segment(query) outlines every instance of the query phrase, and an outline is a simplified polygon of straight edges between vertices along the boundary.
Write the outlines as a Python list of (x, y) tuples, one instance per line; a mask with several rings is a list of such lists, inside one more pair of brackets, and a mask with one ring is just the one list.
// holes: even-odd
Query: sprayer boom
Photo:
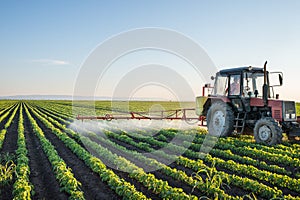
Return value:
[(78, 120), (105, 120), (109, 121), (114, 120), (128, 120), (132, 119), (143, 120), (147, 119), (148, 120), (184, 120), (188, 121), (193, 120), (199, 120), (199, 117), (195, 116), (188, 117), (188, 113), (195, 113), (195, 109), (193, 108), (187, 108), (185, 109), (168, 110), (162, 111), (151, 111), (151, 113), (139, 112), (121, 112), (116, 115), (111, 114), (107, 114), (103, 116), (83, 116), (79, 115), (75, 118)]

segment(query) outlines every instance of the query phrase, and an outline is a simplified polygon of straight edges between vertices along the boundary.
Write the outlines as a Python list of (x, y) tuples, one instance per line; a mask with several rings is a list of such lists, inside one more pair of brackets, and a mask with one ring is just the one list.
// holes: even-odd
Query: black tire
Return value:
[(207, 114), (207, 124), (208, 130), (210, 135), (224, 137), (231, 135), (233, 131), (234, 118), (234, 114), (232, 108), (227, 104), (223, 102), (214, 102), (210, 107)]
[(278, 144), (282, 142), (282, 130), (278, 125), (278, 124), (274, 119), (270, 117), (265, 117), (267, 118), (263, 118), (257, 121), (254, 128), (254, 137), (256, 142), (259, 143), (263, 144), (270, 145)]

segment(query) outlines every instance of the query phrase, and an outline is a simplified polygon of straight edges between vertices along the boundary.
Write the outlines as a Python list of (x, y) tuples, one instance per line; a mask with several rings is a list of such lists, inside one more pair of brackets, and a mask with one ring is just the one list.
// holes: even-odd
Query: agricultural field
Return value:
[[(247, 136), (221, 138), (216, 141), (212, 139), (207, 143), (216, 143), (211, 151), (207, 154), (200, 153), (202, 145), (206, 140), (207, 130), (196, 126), (175, 128), (168, 123), (163, 123), (161, 127), (157, 126), (150, 127), (138, 121), (78, 121), (73, 113), (75, 108), (76, 113), (87, 115), (94, 111), (94, 105), (89, 102), (78, 102), (73, 105), (71, 101), (0, 101), (0, 160), (1, 164), (0, 185), (0, 199), (181, 199), (296, 199), (300, 199), (300, 144), (287, 141), (275, 146), (267, 146), (254, 143), (252, 136)], [(182, 107), (194, 107), (193, 103), (163, 102), (130, 102), (129, 111), (146, 111), (155, 104), (159, 104), (167, 110)], [(111, 108), (111, 102), (95, 102), (96, 114), (102, 115), (107, 113)]]

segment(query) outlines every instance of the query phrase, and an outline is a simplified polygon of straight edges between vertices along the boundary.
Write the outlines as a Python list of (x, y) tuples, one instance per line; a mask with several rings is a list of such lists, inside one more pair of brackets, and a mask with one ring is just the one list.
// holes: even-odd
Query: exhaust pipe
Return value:
[(263, 98), (264, 106), (267, 107), (268, 105), (268, 98), (269, 94), (268, 96), (269, 87), (267, 81), (267, 69), (266, 71), (267, 60), (264, 65), (264, 78), (263, 93)]

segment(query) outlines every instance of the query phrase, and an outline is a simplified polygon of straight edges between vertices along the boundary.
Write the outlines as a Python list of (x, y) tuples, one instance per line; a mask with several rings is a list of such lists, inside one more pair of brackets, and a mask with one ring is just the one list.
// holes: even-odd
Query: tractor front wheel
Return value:
[(219, 137), (224, 137), (228, 136), (233, 133), (234, 115), (232, 109), (229, 105), (223, 102), (214, 102), (210, 107), (207, 114), (207, 125), (209, 134)]
[(278, 125), (278, 124), (274, 119), (270, 117), (265, 117), (267, 118), (263, 118), (257, 121), (254, 128), (254, 137), (257, 143), (272, 145), (277, 144), (282, 142), (282, 130)]

